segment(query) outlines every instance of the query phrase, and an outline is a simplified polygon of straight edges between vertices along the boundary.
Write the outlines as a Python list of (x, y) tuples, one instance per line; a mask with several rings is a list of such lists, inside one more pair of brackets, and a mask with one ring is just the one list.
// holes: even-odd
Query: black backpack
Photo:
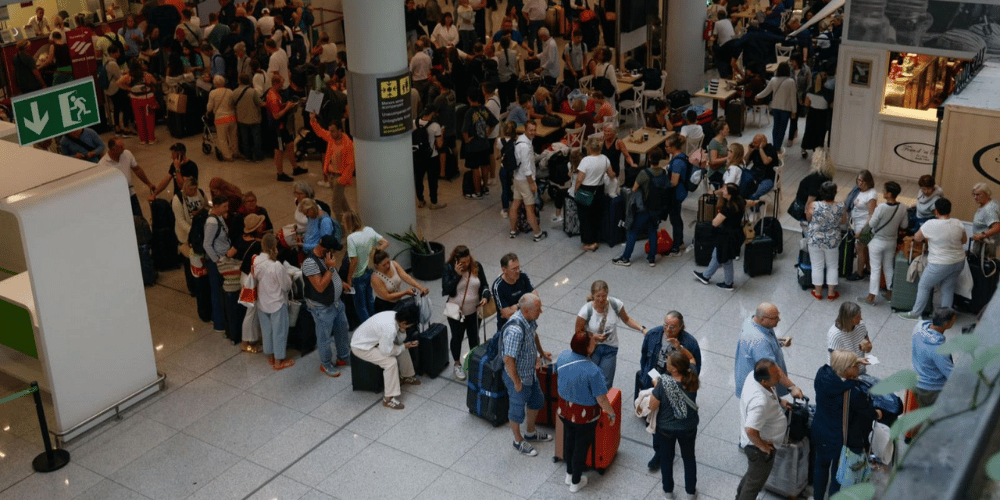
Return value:
[(613, 71), (612, 65), (607, 65), (605, 71), (605, 73), (592, 79), (592, 88), (599, 91), (607, 98), (612, 98), (617, 94), (617, 90), (607, 76), (609, 70)]
[(126, 50), (124, 45), (119, 38), (110, 36), (106, 34), (102, 36), (107, 39), (111, 44), (113, 46), (119, 48), (119, 58), (115, 61), (120, 62), (124, 59)]
[(430, 123), (429, 121), (426, 125), (415, 127), (412, 133), (412, 151), (415, 162), (418, 159), (425, 159), (431, 157), (432, 151), (428, 130)]
[(654, 176), (650, 168), (645, 168), (646, 173), (649, 178), (649, 184), (647, 189), (647, 193), (643, 200), (644, 206), (647, 212), (656, 213), (662, 212), (666, 207), (670, 194), (670, 188), (669, 173), (664, 173), (658, 176)]
[[(193, 252), (201, 255), (205, 254), (204, 242), (205, 230), (205, 224), (208, 218), (211, 214), (206, 208), (196, 212), (192, 218), (191, 227), (188, 237), (188, 242)], [(213, 240), (218, 237), (221, 232), (222, 226), (221, 220)]]
[(517, 161), (515, 155), (515, 144), (516, 140), (512, 139), (501, 139), (501, 153), (502, 167), (513, 173), (518, 169)]
[(567, 154), (561, 153), (555, 153), (550, 158), (548, 162), (549, 180), (553, 184), (562, 185), (566, 183), (570, 180), (569, 171), (569, 160)]

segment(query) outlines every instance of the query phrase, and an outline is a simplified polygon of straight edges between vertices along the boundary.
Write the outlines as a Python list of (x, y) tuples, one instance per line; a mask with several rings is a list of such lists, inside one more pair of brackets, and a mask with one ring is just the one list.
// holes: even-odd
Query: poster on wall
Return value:
[(401, 75), (377, 79), (378, 89), (378, 112), (379, 136), (384, 137), (404, 133), (411, 129), (413, 117), (410, 92), (411, 84), (411, 77), (409, 72)]
[(880, 46), (886, 50), (952, 57), (970, 57), (985, 46), (988, 60), (1000, 61), (1000, 5), (989, 3), (962, 2), (947, 0), (848, 0), (845, 39), (852, 42)]

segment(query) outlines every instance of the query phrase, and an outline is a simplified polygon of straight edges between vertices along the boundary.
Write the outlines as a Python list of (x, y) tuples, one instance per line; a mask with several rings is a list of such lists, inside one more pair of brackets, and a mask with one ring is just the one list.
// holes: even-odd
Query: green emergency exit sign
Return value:
[(86, 77), (74, 81), (15, 97), (11, 99), (18, 136), (19, 144), (24, 146), (62, 135), (70, 131), (100, 123), (99, 105), (97, 99), (94, 78)]

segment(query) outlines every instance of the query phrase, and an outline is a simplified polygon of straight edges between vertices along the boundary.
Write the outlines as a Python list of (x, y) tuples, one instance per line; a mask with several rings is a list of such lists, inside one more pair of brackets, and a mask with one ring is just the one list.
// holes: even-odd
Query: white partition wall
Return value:
[(0, 141), (0, 158), (18, 158), (18, 165), (3, 165), (5, 179), (11, 180), (0, 187), (0, 228), (7, 246), (22, 245), (25, 269), (12, 269), (19, 274), (0, 283), (0, 299), (30, 311), (37, 359), (0, 344), (0, 369), (26, 381), (42, 376), (39, 382), (52, 396), (56, 415), (49, 415), (51, 431), (69, 440), (111, 415), (93, 418), (113, 406), (123, 408), (156, 391), (158, 380), (126, 181), (119, 171)]

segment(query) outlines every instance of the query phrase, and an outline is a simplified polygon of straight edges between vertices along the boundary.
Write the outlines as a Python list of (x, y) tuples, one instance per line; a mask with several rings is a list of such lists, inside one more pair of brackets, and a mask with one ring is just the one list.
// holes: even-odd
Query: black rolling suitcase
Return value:
[(425, 375), (433, 379), (442, 373), (449, 365), (449, 357), (448, 334), (446, 326), (440, 323), (431, 323), (428, 329), (417, 334), (418, 344), (416, 348), (420, 366), (416, 373)]
[(808, 290), (813, 288), (811, 271), (812, 273), (811, 259), (807, 250), (800, 250), (796, 265), (797, 271), (797, 280), (801, 289), (804, 290)]
[(304, 356), (316, 349), (317, 340), (315, 322), (312, 314), (308, 311), (307, 307), (303, 302), (297, 320), (294, 326), (290, 326), (286, 346), (294, 349)]
[(771, 274), (773, 269), (773, 261), (775, 252), (774, 247), (774, 242), (770, 237), (765, 234), (760, 234), (751, 241), (746, 243), (744, 251), (744, 273), (751, 277), (767, 274)]
[(350, 358), (352, 385), (352, 391), (368, 391), (378, 393), (384, 391), (383, 369), (379, 366), (359, 358), (352, 352)]
[(134, 227), (136, 234), (140, 264), (141, 274), (144, 286), (154, 286), (157, 278), (157, 272), (153, 264), (151, 249), (152, 232), (148, 223), (142, 216), (134, 216)]
[(625, 221), (626, 215), (626, 195), (620, 195), (614, 198), (604, 198), (606, 203), (604, 213), (602, 214), (600, 226), (600, 239), (608, 243), (610, 247), (614, 246), (625, 241), (626, 237)]
[(854, 272), (855, 247), (855, 240), (852, 233), (848, 232), (841, 240), (838, 251), (838, 276), (843, 277), (850, 275)]
[(469, 412), (484, 419), (495, 427), (499, 426), (508, 422), (509, 401), (505, 384), (502, 379), (504, 364), (497, 358), (499, 355), (500, 331), (487, 343), (479, 345), (470, 352), (468, 360), (467, 395), (467, 405)]
[(984, 245), (980, 245), (981, 248), (979, 254), (971, 253), (972, 240), (970, 238), (967, 256), (968, 265), (973, 279), (972, 298), (968, 299), (956, 294), (954, 302), (956, 309), (973, 314), (977, 314), (988, 304), (997, 288), (999, 273), (997, 262), (992, 256), (986, 256)]
[(474, 175), (471, 170), (467, 170), (463, 175), (462, 182), (462, 194), (465, 196), (471, 196), (475, 194)]
[(725, 120), (729, 127), (731, 135), (740, 136), (745, 128), (746, 114), (746, 107), (742, 99), (732, 99), (726, 103), (725, 110)]
[(697, 266), (707, 266), (710, 264), (712, 255), (714, 248), (714, 229), (711, 222), (698, 222), (695, 226), (694, 242), (695, 260)]
[(760, 235), (767, 235), (772, 241), (775, 254), (782, 253), (783, 230), (777, 217), (765, 216), (756, 222), (754, 226), (755, 234)]
[(178, 243), (174, 229), (174, 217), (169, 201), (161, 199), (156, 199), (151, 203), (152, 225), (152, 239), (151, 243), (153, 263), (157, 270), (162, 271), (176, 269), (180, 262), (177, 249)]

